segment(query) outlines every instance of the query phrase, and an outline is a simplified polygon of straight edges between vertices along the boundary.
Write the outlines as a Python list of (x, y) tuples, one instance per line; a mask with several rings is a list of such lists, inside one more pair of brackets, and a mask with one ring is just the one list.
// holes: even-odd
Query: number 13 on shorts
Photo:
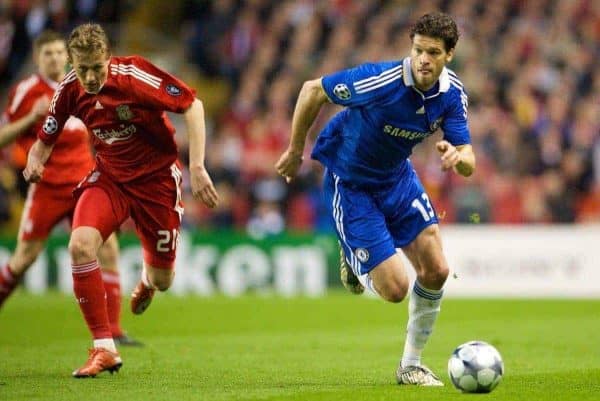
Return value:
[(179, 232), (176, 228), (171, 230), (158, 230), (157, 233), (159, 238), (156, 244), (156, 250), (159, 252), (166, 252), (175, 251), (179, 243), (179, 239), (180, 237)]
[(428, 196), (425, 192), (421, 194), (422, 201), (417, 196), (412, 202), (412, 207), (418, 209), (422, 216), (425, 221), (428, 222), (435, 216), (435, 214)]

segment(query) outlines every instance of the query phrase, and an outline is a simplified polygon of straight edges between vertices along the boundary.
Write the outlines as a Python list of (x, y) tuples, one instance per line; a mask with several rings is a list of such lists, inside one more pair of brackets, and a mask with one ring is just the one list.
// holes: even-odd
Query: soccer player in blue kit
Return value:
[(441, 128), (444, 138), (435, 144), (441, 158), (441, 168), (468, 177), (474, 172), (475, 162), (467, 121), (467, 94), (455, 73), (445, 67), (453, 58), (458, 36), (457, 24), (447, 14), (435, 12), (420, 17), (410, 31), (412, 44), (410, 57), (397, 61), (370, 63), (305, 82), (299, 94), (294, 112), (290, 145), (276, 164), (277, 172), (289, 181), (295, 177), (300, 167), (307, 134), (322, 105), (329, 101), (346, 107), (327, 124), (319, 136), (310, 156), (325, 165), (324, 191), (342, 250), (341, 277), (345, 286), (353, 292), (360, 293), (367, 287), (387, 301), (400, 302), (408, 295), (409, 281), (397, 248), (401, 248), (415, 269), (417, 277), (409, 299), (409, 316), (404, 351), (396, 373), (397, 383), (441, 387), (442, 382), (433, 372), (421, 363), (421, 354), (439, 313), (444, 284), (450, 270), (443, 254), (437, 217), (428, 197), (408, 158), (415, 145)]

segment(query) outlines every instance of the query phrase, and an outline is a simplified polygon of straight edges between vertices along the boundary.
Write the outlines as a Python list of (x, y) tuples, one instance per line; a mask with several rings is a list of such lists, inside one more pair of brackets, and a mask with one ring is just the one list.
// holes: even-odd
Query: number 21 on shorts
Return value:
[(412, 207), (418, 209), (422, 216), (425, 221), (428, 222), (433, 218), (435, 214), (430, 202), (428, 195), (426, 193), (422, 193), (421, 196), (422, 202), (417, 196), (412, 202)]
[(156, 250), (159, 252), (168, 252), (176, 250), (179, 240), (179, 232), (176, 228), (170, 231), (168, 230), (158, 230), (157, 233), (159, 237), (156, 244)]

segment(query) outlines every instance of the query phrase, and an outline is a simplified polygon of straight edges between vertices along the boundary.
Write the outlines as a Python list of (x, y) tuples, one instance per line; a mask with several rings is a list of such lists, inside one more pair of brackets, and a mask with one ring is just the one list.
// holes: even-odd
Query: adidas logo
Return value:
[(425, 114), (425, 110), (424, 106), (421, 106), (418, 110), (417, 108), (416, 114)]
[(99, 110), (104, 109), (104, 108), (101, 103), (97, 100), (95, 105), (94, 108), (95, 110)]

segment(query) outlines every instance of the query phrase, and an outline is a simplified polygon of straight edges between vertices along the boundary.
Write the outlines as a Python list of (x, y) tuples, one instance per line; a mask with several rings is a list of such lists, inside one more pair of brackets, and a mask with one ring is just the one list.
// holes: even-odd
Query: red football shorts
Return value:
[(49, 184), (42, 182), (29, 185), (28, 192), (21, 219), (19, 233), (20, 238), (25, 241), (36, 240), (44, 240), (48, 237), (54, 226), (58, 224), (63, 218), (67, 217), (71, 219), (73, 211), (75, 207), (75, 200), (72, 194), (74, 184), (59, 185)]
[(183, 209), (181, 197), (181, 187), (182, 175), (177, 162), (163, 171), (157, 172), (148, 177), (122, 184), (117, 183), (98, 170), (92, 171), (78, 186), (75, 191), (77, 202), (73, 219), (73, 229), (82, 226), (89, 226), (98, 229), (105, 241), (129, 216), (134, 221), (137, 233), (142, 245), (144, 261), (151, 266), (157, 268), (173, 269)]

